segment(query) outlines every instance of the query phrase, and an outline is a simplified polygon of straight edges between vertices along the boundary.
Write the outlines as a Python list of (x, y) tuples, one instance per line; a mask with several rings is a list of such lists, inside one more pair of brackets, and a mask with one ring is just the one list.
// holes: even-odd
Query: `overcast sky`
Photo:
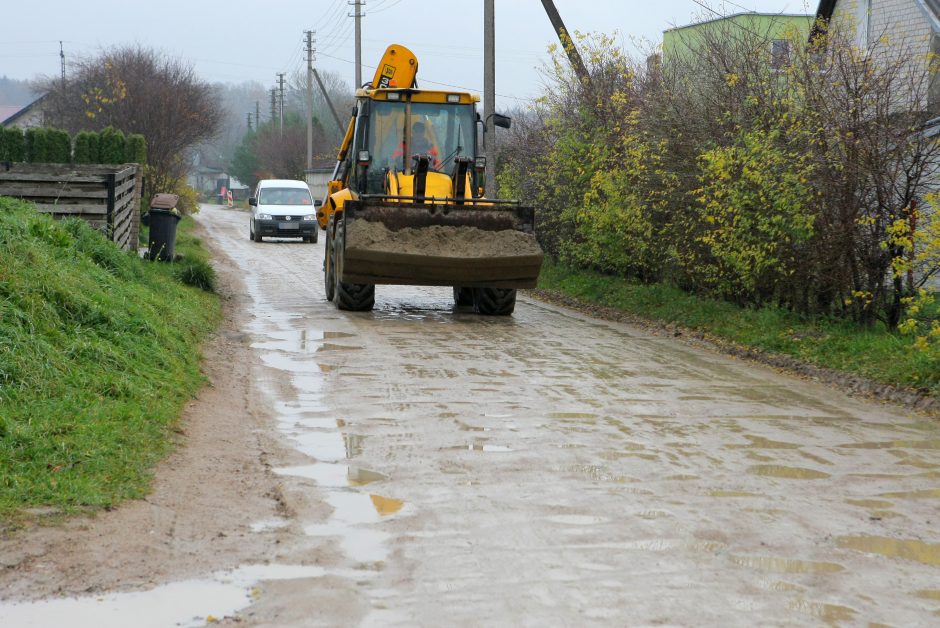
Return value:
[[(354, 26), (347, 0), (161, 0), (152, 1), (54, 0), (9, 0), (2, 9), (4, 39), (0, 41), (0, 76), (21, 79), (60, 73), (59, 40), (63, 41), (66, 59), (95, 54), (100, 48), (135, 43), (156, 48), (190, 62), (201, 77), (211, 82), (256, 81), (273, 88), (277, 72), (292, 72), (305, 67), (304, 30), (316, 30), (317, 68), (340, 74), (353, 86)], [(428, 88), (446, 84), (483, 92), (482, 66), (483, 0), (366, 0), (363, 9), (363, 80), (370, 80), (375, 66), (388, 43), (400, 43), (414, 50), (420, 61), (419, 83)], [(818, 3), (799, 0), (745, 0), (729, 1), (657, 0), (653, 2), (621, 0), (556, 0), (556, 5), (569, 30), (618, 33), (625, 47), (635, 51), (634, 38), (658, 45), (665, 29), (693, 21), (698, 17), (752, 10), (776, 13), (813, 13)], [(547, 58), (546, 47), (557, 40), (540, 0), (496, 0), (497, 108), (507, 108), (538, 95), (542, 84), (537, 68)]]

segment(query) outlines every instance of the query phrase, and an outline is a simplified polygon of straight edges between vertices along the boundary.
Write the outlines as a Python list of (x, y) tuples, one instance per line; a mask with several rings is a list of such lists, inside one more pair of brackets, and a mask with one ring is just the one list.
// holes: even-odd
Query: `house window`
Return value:
[(790, 41), (783, 39), (777, 39), (772, 41), (771, 48), (771, 66), (775, 69), (781, 69), (789, 64), (790, 54)]

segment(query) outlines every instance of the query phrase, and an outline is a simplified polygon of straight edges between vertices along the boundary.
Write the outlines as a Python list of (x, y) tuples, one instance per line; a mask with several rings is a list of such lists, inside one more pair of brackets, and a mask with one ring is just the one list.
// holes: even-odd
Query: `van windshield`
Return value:
[(259, 193), (258, 204), (271, 205), (312, 205), (312, 199), (309, 190), (298, 188), (284, 188), (273, 187), (269, 188), (263, 188)]

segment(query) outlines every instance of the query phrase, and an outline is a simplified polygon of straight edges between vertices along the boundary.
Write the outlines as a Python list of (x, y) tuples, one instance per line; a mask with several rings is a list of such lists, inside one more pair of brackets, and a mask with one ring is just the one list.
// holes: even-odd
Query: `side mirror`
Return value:
[(249, 205), (252, 206), (257, 206), (257, 199), (254, 197), (250, 197), (248, 200)]
[(511, 117), (499, 114), (493, 114), (493, 122), (494, 126), (506, 129), (510, 129), (511, 125)]

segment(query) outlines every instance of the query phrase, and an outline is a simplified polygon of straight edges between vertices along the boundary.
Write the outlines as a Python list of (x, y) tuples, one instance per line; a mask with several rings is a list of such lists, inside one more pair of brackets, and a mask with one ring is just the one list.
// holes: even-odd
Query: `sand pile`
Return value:
[(421, 228), (407, 228), (394, 232), (387, 229), (382, 223), (357, 220), (347, 227), (346, 250), (355, 249), (421, 255), (466, 258), (482, 258), (506, 256), (538, 255), (542, 253), (534, 235), (514, 230), (488, 231), (474, 227), (436, 226)]

